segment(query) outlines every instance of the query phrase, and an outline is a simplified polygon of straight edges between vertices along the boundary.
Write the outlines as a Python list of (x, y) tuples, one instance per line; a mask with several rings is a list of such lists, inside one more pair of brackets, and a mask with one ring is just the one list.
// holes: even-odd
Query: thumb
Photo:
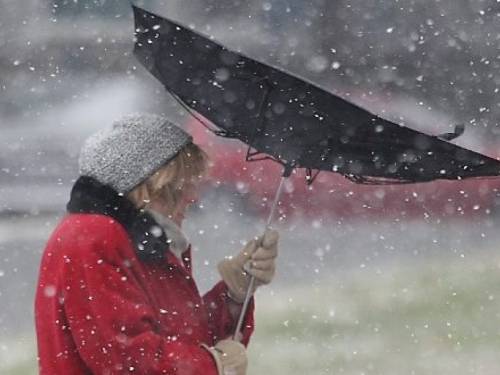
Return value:
[(278, 231), (274, 229), (269, 228), (265, 231), (262, 242), (262, 246), (267, 249), (277, 245), (279, 239), (279, 235)]

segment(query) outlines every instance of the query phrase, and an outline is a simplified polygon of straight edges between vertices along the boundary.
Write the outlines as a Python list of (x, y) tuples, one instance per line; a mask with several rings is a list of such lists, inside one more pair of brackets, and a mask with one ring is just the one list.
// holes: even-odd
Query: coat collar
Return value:
[(71, 197), (66, 210), (71, 213), (88, 213), (105, 215), (111, 217), (123, 226), (128, 233), (134, 246), (137, 256), (142, 260), (152, 260), (163, 259), (168, 249), (168, 244), (165, 232), (149, 213), (145, 211), (136, 209), (132, 202), (120, 194), (110, 187), (99, 182), (95, 179), (90, 177), (82, 176), (75, 183), (71, 192)]
[(148, 212), (162, 228), (165, 232), (168, 238), (169, 248), (172, 253), (179, 259), (183, 262), (182, 255), (188, 248), (189, 244), (187, 239), (181, 229), (174, 221), (158, 212), (152, 209), (146, 209), (146, 212)]

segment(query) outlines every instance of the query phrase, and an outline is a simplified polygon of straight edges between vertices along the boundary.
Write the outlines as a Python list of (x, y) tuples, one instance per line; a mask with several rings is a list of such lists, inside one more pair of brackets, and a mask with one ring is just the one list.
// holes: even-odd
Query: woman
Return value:
[(44, 249), (36, 294), (35, 309), (40, 374), (201, 374), (206, 375), (245, 374), (247, 365), (246, 347), (253, 331), (253, 299), (250, 303), (241, 334), (241, 342), (231, 340), (250, 277), (256, 277), (256, 286), (269, 283), (274, 276), (278, 237), (276, 230), (268, 230), (262, 237), (251, 240), (236, 256), (222, 260), (218, 266), (222, 280), (201, 297), (191, 273), (190, 245), (181, 230), (186, 208), (197, 199), (196, 187), (207, 167), (207, 157), (189, 135), (163, 117), (139, 113), (116, 121), (111, 128), (98, 132), (87, 140), (80, 155), (80, 176), (72, 190), (67, 214), (53, 232)]

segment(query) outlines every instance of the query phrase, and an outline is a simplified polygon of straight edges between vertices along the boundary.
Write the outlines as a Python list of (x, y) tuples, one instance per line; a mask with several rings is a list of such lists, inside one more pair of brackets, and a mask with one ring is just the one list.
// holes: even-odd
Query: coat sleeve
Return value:
[(153, 374), (170, 374), (217, 375), (217, 371), (211, 355), (205, 350), (196, 345), (180, 342), (173, 338), (166, 338), (158, 333), (158, 324), (151, 304), (132, 271), (132, 267), (120, 253), (119, 244), (112, 240), (118, 234), (110, 233), (103, 238), (94, 239), (95, 233), (93, 239), (85, 244), (78, 243), (79, 249), (78, 253), (70, 252), (63, 264), (64, 296), (63, 304), (73, 339), (80, 356), (92, 373), (120, 374), (124, 373)]
[[(219, 281), (212, 289), (203, 296), (204, 304), (208, 310), (209, 322), (210, 326), (215, 342), (233, 336), (238, 321), (233, 321), (229, 314), (227, 291), (227, 287), (223, 281)], [(254, 330), (254, 312), (255, 304), (253, 296), (248, 306), (243, 323), (242, 330), (242, 342), (246, 347)]]

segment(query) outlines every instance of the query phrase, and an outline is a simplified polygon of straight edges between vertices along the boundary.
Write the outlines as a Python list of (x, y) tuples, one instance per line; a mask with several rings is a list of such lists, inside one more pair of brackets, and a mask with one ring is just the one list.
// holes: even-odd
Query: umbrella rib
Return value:
[[(252, 151), (253, 149), (250, 145), (247, 150), (247, 152), (245, 160), (249, 162), (252, 162), (266, 160), (271, 160), (281, 164), (283, 164), (283, 163), (275, 158), (264, 153), (258, 150)], [(258, 157), (260, 156), (258, 155), (264, 155), (262, 156)]]
[[(357, 175), (347, 174), (342, 175), (347, 179), (353, 182), (358, 184), (369, 185), (398, 185), (414, 183), (416, 182), (414, 181), (404, 179), (398, 180), (400, 179), (395, 179), (380, 177), (376, 177)], [(426, 182), (426, 180), (423, 180), (419, 182)]]
[(210, 126), (199, 116), (197, 114), (195, 110), (183, 102), (183, 100), (181, 99), (169, 89), (165, 86), (170, 95), (185, 109), (187, 113), (188, 113), (192, 116), (201, 124), (207, 129), (213, 133), (218, 136), (225, 137), (229, 138), (230, 137), (228, 132), (222, 130), (216, 129), (214, 129)]
[[(269, 94), (272, 88), (268, 86), (270, 85), (266, 85), (266, 90), (264, 93), (264, 95), (259, 107), (258, 115), (256, 116), (257, 118), (256, 126), (253, 128), (250, 140), (253, 141), (255, 137), (256, 132), (263, 124), (264, 116), (262, 116), (263, 109), (268, 102), (268, 100)], [(266, 79), (262, 78), (265, 83), (267, 83)]]
[(306, 168), (306, 183), (308, 186), (312, 184), (320, 173), (320, 170), (315, 170), (314, 174), (313, 171), (313, 169), (309, 168)]

